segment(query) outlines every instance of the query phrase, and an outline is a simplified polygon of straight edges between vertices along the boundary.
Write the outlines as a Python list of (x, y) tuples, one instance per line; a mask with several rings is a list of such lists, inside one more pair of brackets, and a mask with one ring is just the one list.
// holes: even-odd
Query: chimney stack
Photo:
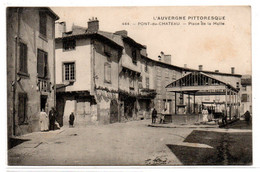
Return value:
[(199, 65), (199, 70), (202, 71), (203, 69), (203, 65)]
[(215, 72), (219, 72), (219, 70), (215, 70)]
[(120, 31), (116, 31), (115, 34), (123, 36), (123, 37), (127, 37), (128, 33), (126, 30), (118, 30)]
[(187, 68), (187, 64), (184, 64), (184, 68)]
[(56, 22), (55, 25), (55, 38), (62, 37), (62, 35), (65, 31), (66, 33), (66, 22)]
[(88, 32), (97, 32), (99, 29), (99, 20), (98, 22), (97, 18), (92, 17), (92, 19), (89, 19), (88, 24)]
[(235, 74), (235, 67), (231, 67), (231, 74)]

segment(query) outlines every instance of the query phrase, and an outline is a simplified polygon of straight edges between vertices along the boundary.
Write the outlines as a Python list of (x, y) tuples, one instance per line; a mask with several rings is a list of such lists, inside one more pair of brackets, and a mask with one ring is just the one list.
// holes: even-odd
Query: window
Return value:
[(169, 70), (167, 69), (165, 69), (165, 77), (168, 78), (169, 78)]
[(146, 77), (146, 88), (149, 89), (149, 79), (150, 78)]
[(144, 69), (145, 72), (148, 72), (148, 62), (145, 62)]
[(106, 54), (109, 58), (111, 55), (111, 50), (110, 46), (109, 46), (105, 44), (104, 45), (104, 50), (105, 56)]
[(66, 50), (74, 50), (76, 46), (76, 40), (74, 39), (67, 39), (63, 40), (63, 49)]
[(157, 82), (156, 80), (157, 85), (156, 83), (157, 87), (157, 90), (160, 91), (161, 91), (161, 77), (159, 76), (157, 76)]
[(111, 64), (107, 63), (105, 63), (104, 68), (104, 81), (107, 83), (111, 83)]
[(248, 98), (247, 94), (242, 94), (241, 101), (242, 102), (247, 102), (248, 101), (247, 98)]
[(240, 88), (240, 83), (238, 82), (236, 82), (236, 87), (239, 88)]
[(246, 86), (242, 86), (242, 90), (245, 91), (247, 91)]
[(26, 74), (28, 73), (27, 68), (27, 45), (23, 43), (20, 43), (20, 53), (19, 66), (19, 68), (20, 66), (19, 71)]
[(132, 62), (135, 64), (137, 64), (137, 53), (135, 49), (133, 49), (132, 52)]
[(129, 80), (129, 88), (132, 90), (134, 90), (134, 81), (133, 77), (130, 77)]
[(38, 77), (42, 78), (46, 78), (48, 75), (48, 56), (46, 52), (39, 49), (38, 48), (37, 55), (37, 69)]
[(75, 63), (73, 62), (69, 62), (71, 63), (64, 63), (64, 80), (67, 81), (75, 81)]
[(176, 74), (174, 72), (172, 75), (172, 80), (175, 81), (176, 81)]
[(157, 66), (157, 76), (161, 76), (161, 70), (159, 66)]
[(47, 30), (47, 18), (46, 13), (42, 12), (40, 12), (39, 15), (39, 29), (40, 35), (46, 37), (47, 33), (46, 34)]
[(18, 124), (21, 125), (26, 123), (27, 121), (27, 93), (19, 93), (18, 96), (19, 105), (18, 106)]
[(179, 98), (180, 100), (180, 104), (184, 104), (183, 94), (181, 93)]

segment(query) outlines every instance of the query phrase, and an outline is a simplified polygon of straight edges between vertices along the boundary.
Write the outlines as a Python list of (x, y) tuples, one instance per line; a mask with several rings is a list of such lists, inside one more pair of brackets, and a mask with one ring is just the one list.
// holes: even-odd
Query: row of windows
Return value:
[[(44, 51), (40, 49), (37, 49), (37, 69), (38, 77), (43, 78), (47, 78), (48, 76), (48, 56), (47, 52)], [(21, 42), (20, 43), (19, 60), (19, 72), (23, 74), (28, 74), (28, 63), (27, 65), (28, 59), (28, 49), (26, 44)]]

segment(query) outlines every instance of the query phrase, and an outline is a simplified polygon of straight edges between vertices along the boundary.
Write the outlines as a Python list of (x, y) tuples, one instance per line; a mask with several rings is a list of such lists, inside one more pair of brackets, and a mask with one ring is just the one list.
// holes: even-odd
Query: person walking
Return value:
[(152, 123), (156, 123), (157, 112), (158, 111), (154, 108), (152, 112)]
[(54, 107), (52, 107), (49, 113), (49, 130), (54, 130), (55, 128), (55, 119), (56, 121), (55, 117), (56, 118), (55, 114), (56, 114)]
[(39, 119), (40, 125), (40, 131), (48, 131), (49, 127), (48, 126), (48, 116), (46, 112), (42, 109), (42, 111), (40, 113), (40, 121)]
[(160, 123), (163, 124), (165, 120), (165, 116), (167, 113), (167, 108), (165, 108), (161, 115), (160, 119)]
[(69, 117), (69, 126), (72, 127), (73, 127), (74, 123), (75, 117), (73, 112), (72, 111)]

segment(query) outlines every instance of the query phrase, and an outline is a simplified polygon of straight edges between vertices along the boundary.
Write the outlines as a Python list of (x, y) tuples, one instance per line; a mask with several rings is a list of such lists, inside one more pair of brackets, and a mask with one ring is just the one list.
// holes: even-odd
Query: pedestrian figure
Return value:
[(73, 127), (74, 123), (74, 121), (75, 117), (73, 112), (72, 111), (69, 117), (69, 123), (70, 127)]
[(209, 122), (208, 121), (208, 111), (205, 107), (202, 111), (203, 119), (203, 123)]
[(223, 112), (222, 121), (223, 126), (227, 125), (227, 113), (225, 112)]
[(56, 112), (54, 108), (55, 107), (52, 107), (49, 113), (49, 130), (54, 130), (55, 129), (55, 125), (56, 115), (55, 117)]
[(158, 111), (154, 108), (152, 112), (152, 123), (156, 123), (157, 112)]
[(163, 125), (164, 121), (166, 112), (167, 114), (167, 110), (166, 107), (161, 115), (160, 119), (160, 123), (162, 123)]
[(245, 111), (247, 112), (243, 115), (245, 116), (245, 120), (249, 126), (250, 122), (251, 116), (249, 111)]
[(42, 111), (40, 113), (40, 122), (39, 120), (40, 124), (40, 131), (48, 131), (49, 127), (48, 126), (48, 116), (46, 112), (42, 109)]

